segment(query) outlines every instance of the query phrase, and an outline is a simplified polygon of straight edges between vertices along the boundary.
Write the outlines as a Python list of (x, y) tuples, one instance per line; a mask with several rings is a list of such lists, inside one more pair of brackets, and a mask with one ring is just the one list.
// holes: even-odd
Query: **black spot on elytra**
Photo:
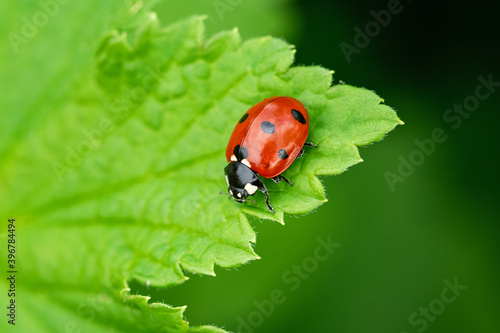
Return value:
[(303, 124), (306, 124), (306, 120), (302, 113), (299, 111), (295, 109), (293, 109), (292, 108), (291, 113), (294, 119), (298, 121)]
[(278, 152), (278, 157), (282, 159), (284, 159), (288, 158), (288, 155), (285, 149), (280, 149)]
[(240, 147), (242, 146), (238, 145), (234, 147), (233, 153), (239, 162), (240, 161), (247, 158), (248, 156), (248, 150), (244, 147)]
[(268, 134), (273, 134), (275, 131), (275, 125), (273, 123), (266, 121), (265, 121), (261, 123), (261, 127), (262, 131)]
[(240, 124), (242, 123), (248, 118), (249, 114), (247, 113), (246, 113), (240, 118), (239, 122)]

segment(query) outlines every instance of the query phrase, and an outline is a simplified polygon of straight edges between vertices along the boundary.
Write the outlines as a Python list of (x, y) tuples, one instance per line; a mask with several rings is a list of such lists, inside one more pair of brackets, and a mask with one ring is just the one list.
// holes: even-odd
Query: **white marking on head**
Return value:
[(250, 163), (247, 159), (244, 159), (240, 162), (242, 163), (248, 167), (251, 168), (251, 164)]
[(242, 198), (240, 197), (242, 196), (240, 192), (238, 192), (237, 195), (238, 198)]
[(230, 159), (232, 161), (237, 161), (237, 159), (235, 155), (233, 154)]
[(230, 192), (231, 196), (234, 196), (233, 192), (230, 188), (229, 190), (229, 194)]
[(257, 191), (258, 187), (249, 183), (247, 183), (244, 188), (248, 193), (249, 195), (253, 195)]
[(229, 176), (225, 175), (225, 179), (228, 186), (229, 186), (229, 182), (228, 177)]

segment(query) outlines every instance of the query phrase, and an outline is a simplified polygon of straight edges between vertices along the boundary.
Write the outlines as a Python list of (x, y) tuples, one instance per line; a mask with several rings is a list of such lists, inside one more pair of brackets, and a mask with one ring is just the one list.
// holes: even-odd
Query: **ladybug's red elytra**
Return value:
[(241, 203), (245, 201), (248, 196), (252, 196), (260, 189), (266, 196), (266, 203), (270, 211), (274, 214), (274, 210), (269, 203), (269, 195), (267, 189), (258, 176), (271, 179), (276, 182), (284, 180), (290, 185), (294, 185), (281, 174), (289, 167), (296, 158), (302, 155), (304, 146), (316, 146), (306, 141), (309, 130), (309, 116), (303, 104), (295, 98), (279, 96), (265, 99), (252, 107), (242, 116), (234, 129), (226, 149), (226, 158), (229, 163), (225, 168), (225, 176), (230, 197)]

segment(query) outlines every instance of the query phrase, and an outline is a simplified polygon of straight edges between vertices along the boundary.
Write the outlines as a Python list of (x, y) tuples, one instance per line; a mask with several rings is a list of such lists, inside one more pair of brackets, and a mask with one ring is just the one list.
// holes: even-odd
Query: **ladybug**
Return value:
[(302, 103), (295, 98), (279, 96), (265, 99), (252, 107), (242, 116), (233, 131), (226, 149), (226, 158), (229, 163), (225, 168), (225, 179), (228, 186), (229, 197), (243, 204), (248, 196), (252, 196), (260, 189), (266, 196), (266, 203), (270, 211), (275, 212), (269, 202), (269, 195), (266, 187), (259, 177), (270, 178), (277, 183), (284, 179), (289, 185), (294, 185), (281, 174), (290, 166), (295, 159), (303, 154), (304, 146), (317, 146), (306, 141), (309, 129), (309, 118), (306, 109)]

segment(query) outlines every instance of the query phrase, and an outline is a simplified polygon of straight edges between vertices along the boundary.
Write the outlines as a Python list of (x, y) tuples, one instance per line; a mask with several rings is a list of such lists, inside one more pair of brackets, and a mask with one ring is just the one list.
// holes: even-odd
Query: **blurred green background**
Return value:
[[(377, 91), (405, 122), (380, 143), (360, 150), (364, 162), (335, 177), (322, 178), (330, 200), (310, 215), (287, 218), (285, 227), (269, 221), (250, 220), (257, 233), (256, 252), (263, 258), (233, 270), (216, 268), (217, 277), (190, 275), (190, 280), (182, 285), (164, 290), (151, 289), (133, 283), (132, 288), (175, 306), (188, 305), (186, 316), (191, 325), (213, 324), (233, 332), (246, 327), (249, 332), (493, 332), (500, 326), (499, 249), (499, 202), (498, 151), (500, 139), (498, 108), (500, 84), (457, 126), (443, 118), (449, 108), (473, 100), (481, 76), (500, 83), (498, 4), (475, 2), (374, 1), (365, 2), (285, 0), (261, 1), (237, 0), (197, 1), (162, 1), (155, 8), (163, 25), (196, 14), (206, 14), (208, 34), (238, 26), (243, 38), (265, 35), (280, 36), (297, 47), (296, 63), (303, 65), (317, 64), (335, 70), (335, 80)], [(3, 75), (16, 74), (15, 82), (0, 82), (3, 88), (32, 86), (36, 93), (27, 93), (29, 98), (37, 98), (36, 88), (50, 81), (50, 75), (73, 75), (92, 60), (93, 34), (108, 22), (75, 21), (75, 26), (82, 26), (81, 40), (67, 42), (76, 48), (60, 46), (61, 62), (58, 68), (44, 68), (43, 55), (19, 54), (19, 64), (29, 58), (31, 69), (19, 68), (5, 50), (0, 53)], [(1, 5), (3, 21), (2, 32), (19, 28), (19, 18), (38, 7), (37, 1), (22, 1), (15, 5), (4, 0)], [(323, 261), (313, 260), (319, 237), (341, 245)], [(428, 142), (437, 127), (446, 134), (446, 141), (435, 144), (434, 151), (426, 156), (414, 141)], [(413, 160), (417, 165), (391, 187), (386, 173), (398, 174), (402, 160)], [(65, 30), (46, 28), (30, 44), (40, 43), (65, 34)], [(89, 55), (71, 66), (73, 72), (65, 72), (65, 62), (71, 62), (72, 52)], [(446, 281), (468, 287), (454, 293), (445, 291)], [(357, 46), (357, 51), (347, 58), (339, 45)], [(385, 18), (385, 27), (374, 22), (390, 9), (396, 12)], [(24, 104), (21, 92), (16, 100), (8, 100), (5, 105)], [(121, 2), (114, 2), (99, 9), (113, 11)], [(364, 39), (355, 35), (367, 28), (372, 36)], [(278, 290), (282, 292), (278, 304), (269, 305)], [(6, 138), (11, 129), (0, 126)], [(8, 115), (22, 121), (22, 113)], [(304, 265), (300, 273), (293, 270)]]

